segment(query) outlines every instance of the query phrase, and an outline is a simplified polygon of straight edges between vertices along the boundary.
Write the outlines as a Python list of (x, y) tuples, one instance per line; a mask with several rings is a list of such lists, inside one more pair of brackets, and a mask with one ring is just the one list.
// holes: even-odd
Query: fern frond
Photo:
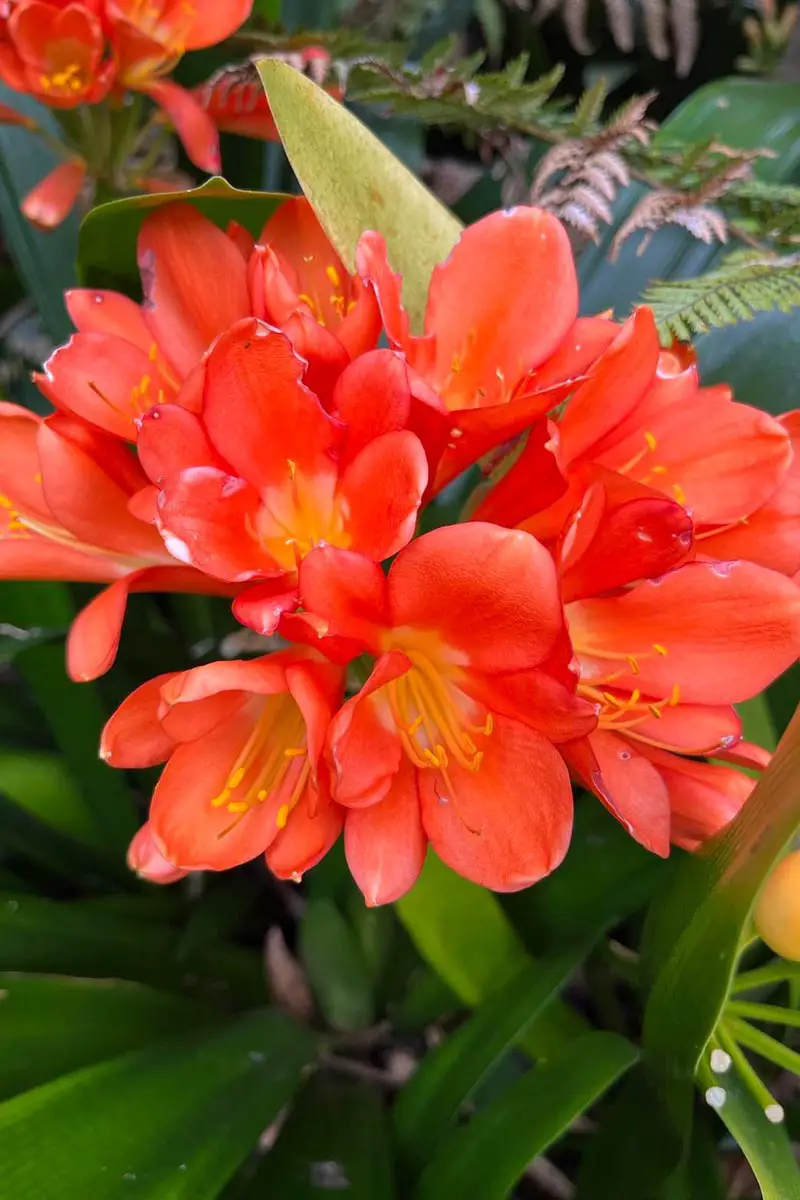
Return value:
[(652, 308), (663, 344), (668, 344), (673, 337), (686, 341), (713, 328), (734, 325), (753, 318), (757, 312), (777, 310), (787, 312), (800, 305), (800, 254), (787, 257), (759, 256), (738, 253), (728, 256), (718, 269), (693, 279), (654, 282), (645, 292), (642, 303)]

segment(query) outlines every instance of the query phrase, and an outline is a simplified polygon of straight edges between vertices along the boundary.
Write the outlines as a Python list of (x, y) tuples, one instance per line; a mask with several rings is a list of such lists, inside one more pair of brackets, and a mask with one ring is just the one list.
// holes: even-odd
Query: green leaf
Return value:
[(342, 1031), (358, 1030), (371, 1024), (376, 1014), (372, 980), (362, 949), (351, 926), (333, 902), (327, 899), (311, 899), (305, 909), (300, 928), (300, 952), (312, 990), (327, 1021), (333, 1028)]
[(257, 236), (268, 218), (286, 197), (282, 194), (237, 190), (220, 177), (213, 177), (197, 188), (186, 191), (143, 195), (112, 201), (94, 208), (81, 225), (78, 252), (78, 271), (81, 282), (88, 287), (112, 287), (138, 294), (140, 287), (136, 253), (136, 244), (139, 230), (147, 214), (155, 208), (181, 201), (190, 203), (222, 229), (233, 219)]
[[(128, 842), (140, 822), (123, 773), (109, 769), (96, 755), (101, 732), (107, 716), (95, 685), (72, 683), (66, 675), (63, 644), (41, 643), (29, 646), (16, 656), (15, 666), (41, 711), (75, 781), (79, 784), (87, 811), (87, 818), (97, 831), (93, 842), (115, 852), (121, 864)], [(74, 608), (67, 585), (58, 582), (4, 581), (1, 586), (4, 617), (20, 627), (68, 626), (74, 614)]]
[(280, 1013), (264, 1010), (243, 1015), (216, 1033), (197, 1033), (70, 1074), (0, 1105), (0, 1158), (3, 1163), (3, 1187), (9, 1197), (51, 1196), (116, 1200), (123, 1196), (140, 1196), (154, 1200), (213, 1200), (256, 1144), (260, 1135), (291, 1097), (315, 1051), (313, 1038)]
[[(458, 997), (469, 1006), (475, 1006), (498, 990), (531, 961), (495, 895), (453, 873), (430, 851), (417, 884), (396, 905), (396, 911), (422, 956), (430, 963)], [(520, 1045), (534, 1057), (547, 1052), (555, 1045), (576, 1036), (585, 1029), (583, 1022), (567, 1005), (555, 1000), (529, 1028)]]
[(432, 268), (446, 258), (459, 236), (461, 224), (348, 110), (296, 70), (277, 60), (264, 59), (257, 65), (287, 154), (303, 190), (348, 269), (354, 270), (356, 246), (363, 230), (374, 229), (385, 236), (391, 265), (403, 275), (403, 294), (414, 328), (421, 329)]
[(743, 1151), (760, 1187), (763, 1200), (800, 1200), (800, 1173), (785, 1126), (770, 1123), (755, 1100), (740, 1082), (734, 1071), (730, 1071), (720, 1078), (712, 1073), (705, 1061), (698, 1072), (698, 1080), (703, 1088), (725, 1086), (725, 1102), (717, 1113)]
[(633, 1044), (613, 1033), (601, 1032), (586, 1035), (549, 1056), (548, 1060), (530, 1071), (465, 1126), (455, 1131), (443, 1144), (423, 1174), (415, 1194), (416, 1200), (438, 1200), (450, 1196), (465, 1200), (503, 1200), (531, 1160), (542, 1153), (636, 1061), (637, 1053)]
[(219, 1012), (203, 1004), (116, 979), (94, 980), (51, 975), (38, 975), (0, 972), (0, 1100), (78, 1069), (219, 1020)]
[(645, 1016), (644, 1045), (646, 1057), (677, 1129), (687, 1130), (690, 1122), (692, 1081), (702, 1053), (723, 1011), (737, 961), (739, 945), (761, 885), (800, 823), (800, 795), (795, 784), (800, 766), (800, 714), (798, 710), (773, 759), (738, 817), (701, 854), (684, 857), (650, 912), (643, 947), (643, 966), (648, 977), (654, 981)]
[(292, 1200), (318, 1200), (327, 1191), (345, 1194), (348, 1200), (393, 1200), (395, 1193), (387, 1120), (380, 1092), (374, 1086), (358, 1081), (315, 1076), (306, 1085), (298, 1097), (275, 1145), (251, 1179), (238, 1180), (224, 1193), (224, 1200), (265, 1200), (270, 1197)]
[(800, 305), (800, 256), (777, 257), (756, 254), (745, 257), (735, 254), (727, 256), (716, 270), (705, 272), (696, 279), (656, 281), (645, 291), (641, 301), (652, 308), (664, 344), (669, 345), (673, 337), (687, 341), (696, 335), (706, 333), (713, 327), (733, 326), (745, 321), (752, 321), (757, 312), (766, 312), (777, 309), (785, 313)]
[[(0, 125), (0, 216), (5, 242), (27, 291), (35, 302), (48, 333), (56, 342), (65, 340), (72, 330), (62, 298), (65, 289), (75, 285), (74, 263), (77, 240), (77, 219), (73, 214), (55, 230), (44, 232), (32, 225), (21, 213), (19, 205), (29, 191), (62, 160), (46, 145), (25, 128)], [(30, 117), (51, 134), (58, 134), (58, 127), (51, 112), (34, 102), (31, 98), (0, 84), (0, 102)]]
[(100, 848), (104, 846), (91, 812), (73, 778), (61, 759), (52, 754), (6, 751), (0, 750), (0, 790), (6, 797), (32, 817), (64, 835)]
[(528, 963), (503, 987), (493, 993), (465, 1024), (426, 1057), (416, 1073), (402, 1091), (393, 1111), (396, 1138), (400, 1151), (413, 1171), (421, 1170), (457, 1118), (460, 1109), (494, 1066), (524, 1034), (530, 1024), (573, 973), (583, 958), (586, 947), (580, 946), (534, 964)]
[(96, 978), (117, 977), (178, 990), (184, 989), (256, 1003), (265, 996), (265, 987), (257, 957), (236, 947), (204, 947), (189, 958), (179, 959), (180, 930), (171, 928), (164, 921), (104, 910), (97, 905), (54, 901), (37, 896), (1, 894), (0, 899), (0, 962), (8, 970), (88, 976)]
[(657, 139), (700, 141), (705, 136), (738, 149), (748, 149), (759, 146), (771, 149), (775, 157), (758, 160), (755, 171), (758, 177), (767, 180), (792, 179), (800, 172), (800, 130), (793, 116), (800, 107), (800, 85), (793, 83), (780, 83), (770, 80), (747, 80), (735, 77), (727, 77), (702, 86), (679, 106), (662, 127), (662, 132)]

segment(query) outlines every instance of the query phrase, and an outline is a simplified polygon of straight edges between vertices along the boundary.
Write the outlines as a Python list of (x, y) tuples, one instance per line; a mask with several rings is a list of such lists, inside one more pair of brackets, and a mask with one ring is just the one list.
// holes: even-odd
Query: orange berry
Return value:
[(763, 888), (755, 912), (755, 924), (760, 937), (778, 955), (794, 961), (800, 961), (800, 851), (793, 851), (784, 858), (773, 871)]

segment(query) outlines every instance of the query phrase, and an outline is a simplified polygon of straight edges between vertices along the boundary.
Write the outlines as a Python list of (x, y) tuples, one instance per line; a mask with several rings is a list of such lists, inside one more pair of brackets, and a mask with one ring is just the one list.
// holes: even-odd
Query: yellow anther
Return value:
[(268, 796), (268, 792), (262, 788), (257, 793), (257, 800), (260, 802), (264, 802)]
[(476, 753), (473, 761), (470, 766), (470, 770), (477, 772), (481, 764), (484, 757), (484, 752), (480, 751)]
[(279, 809), (276, 818), (276, 824), (278, 829), (281, 830), (286, 826), (290, 810), (288, 805), (284, 804)]
[(686, 496), (681, 486), (677, 483), (672, 485), (672, 489), (679, 504), (685, 505), (687, 501)]
[(294, 480), (296, 476), (296, 462), (290, 459), (287, 459), (287, 464), (289, 472), (290, 479)]
[(639, 666), (637, 659), (632, 655), (627, 655), (626, 658), (632, 674), (637, 675), (641, 672)]
[(302, 302), (306, 303), (310, 310), (315, 314), (316, 312), (316, 306), (312, 298), (308, 294), (304, 293), (299, 293), (298, 297)]
[(662, 713), (658, 705), (654, 704), (650, 704), (646, 707), (648, 707), (653, 716), (659, 719), (662, 717)]
[(156, 342), (151, 342), (148, 352), (148, 357), (151, 362), (155, 363), (158, 353), (158, 346)]
[(451, 373), (456, 374), (460, 372), (462, 368), (462, 360), (459, 354), (454, 354), (452, 358), (451, 365)]
[(4, 494), (0, 494), (0, 507), (7, 509), (14, 508), (11, 500), (8, 496)]
[(677, 705), (680, 701), (680, 687), (677, 683), (673, 685), (672, 692), (669, 701), (669, 705), (673, 707)]
[(666, 647), (659, 643), (653, 643), (652, 645), (654, 650), (660, 655), (664, 657), (668, 655), (668, 651)]
[(341, 288), (341, 280), (338, 272), (333, 265), (328, 265), (326, 268), (326, 275), (331, 284), (336, 288)]
[(638, 704), (641, 697), (641, 692), (636, 688), (631, 695), (629, 703), (632, 707)]
[(612, 693), (604, 691), (602, 694), (603, 698), (614, 707), (621, 709), (625, 707), (622, 701)]
[(442, 768), (446, 769), (449, 764), (449, 759), (445, 747), (441, 744), (437, 744), (436, 749), (436, 756), (438, 760), (438, 765)]
[(227, 805), (227, 811), (234, 813), (243, 813), (247, 811), (249, 806), (246, 802), (232, 802)]
[(232, 791), (236, 789), (241, 783), (244, 778), (246, 772), (244, 767), (239, 767), (232, 774), (228, 782), (228, 788)]
[(484, 725), (483, 731), (486, 736), (490, 736), (493, 733), (494, 725), (493, 715), (488, 712)]
[(656, 475), (662, 475), (667, 473), (667, 467), (660, 465), (655, 465), (651, 467), (651, 472)]
[(437, 768), (442, 765), (439, 760), (436, 754), (428, 748), (423, 748), (422, 753), (425, 760), (432, 766)]
[(284, 751), (284, 755), (288, 758), (295, 758), (305, 756), (306, 750), (302, 748), (286, 748)]
[(211, 803), (212, 807), (217, 808), (221, 807), (227, 804), (231, 794), (230, 788), (225, 788), (221, 793), (212, 799)]
[(37, 472), (34, 476), (34, 481), (37, 485), (41, 486), (43, 482), (43, 478), (41, 472)]
[(420, 728), (423, 722), (423, 717), (419, 714), (407, 729), (408, 734), (413, 737)]
[(651, 432), (647, 431), (644, 434), (645, 440), (650, 450), (653, 451), (657, 448), (657, 440)]

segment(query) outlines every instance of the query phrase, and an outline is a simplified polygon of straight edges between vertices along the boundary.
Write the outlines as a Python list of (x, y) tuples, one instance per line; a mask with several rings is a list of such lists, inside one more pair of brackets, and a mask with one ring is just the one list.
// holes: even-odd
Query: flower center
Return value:
[(88, 84), (88, 80), (84, 77), (83, 65), (77, 62), (71, 62), (61, 69), (42, 74), (40, 78), (40, 85), (43, 92), (71, 93), (75, 94), (83, 92)]
[(305, 723), (299, 708), (292, 697), (285, 693), (266, 698), (261, 712), (244, 746), (238, 755), (222, 791), (210, 801), (212, 809), (225, 808), (235, 819), (217, 836), (222, 837), (236, 827), (248, 812), (271, 799), (281, 799), (275, 819), (278, 829), (284, 828), (290, 814), (302, 795), (310, 775), (310, 765), (307, 756)]
[(452, 760), (471, 772), (478, 770), (485, 754), (479, 743), (493, 732), (493, 714), (483, 711), (483, 723), (474, 722), (474, 710), (479, 707), (471, 701), (444, 676), (423, 653), (413, 652), (407, 655), (413, 665), (407, 673), (387, 685), (390, 710), (406, 754), (417, 768), (439, 770), (450, 787), (447, 770)]
[(324, 544), (346, 549), (351, 544), (345, 529), (345, 513), (335, 497), (336, 475), (334, 471), (321, 473), (309, 478), (298, 471), (295, 463), (287, 459), (287, 478), (284, 484), (262, 494), (260, 507), (255, 520), (255, 527), (251, 532), (280, 566), (287, 570), (294, 570), (302, 559), (317, 545)]
[(678, 504), (687, 507), (687, 498), (680, 483), (667, 478), (670, 473), (669, 466), (652, 461), (658, 447), (658, 441), (652, 432), (646, 430), (643, 434), (645, 446), (623, 465), (615, 468), (620, 474), (627, 475), (644, 485), (651, 486), (665, 494), (671, 492)]

